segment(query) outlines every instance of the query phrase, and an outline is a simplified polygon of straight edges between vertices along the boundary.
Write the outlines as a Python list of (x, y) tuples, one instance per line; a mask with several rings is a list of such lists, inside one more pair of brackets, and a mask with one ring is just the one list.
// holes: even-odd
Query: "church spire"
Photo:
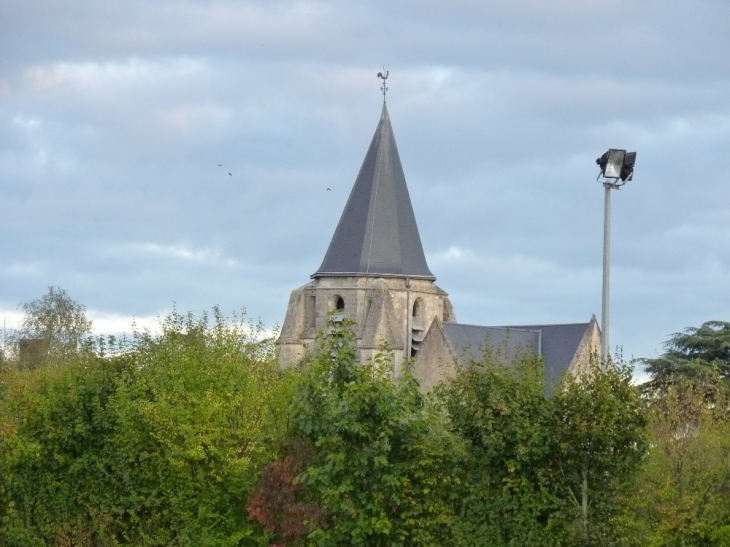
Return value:
[(312, 278), (328, 276), (373, 276), (410, 277), (434, 280), (426, 261), (392, 129), (386, 104), (384, 102), (380, 120), (361, 168), (322, 264)]

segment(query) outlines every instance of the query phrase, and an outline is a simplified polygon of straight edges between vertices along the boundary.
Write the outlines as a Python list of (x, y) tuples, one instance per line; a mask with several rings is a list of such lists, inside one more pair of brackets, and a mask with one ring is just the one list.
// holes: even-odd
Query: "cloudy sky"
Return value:
[(270, 326), (282, 322), (290, 291), (306, 282), (321, 262), (378, 121), (382, 99), (376, 74), (384, 64), (390, 71), (388, 105), (429, 265), (451, 298), (460, 322), (492, 325), (547, 322), (581, 322), (600, 315), (603, 195), (594, 159), (611, 146), (638, 151), (635, 180), (613, 195), (612, 345), (622, 345), (627, 356), (656, 356), (669, 334), (711, 319), (730, 320), (730, 3), (726, 0), (420, 0), (351, 2), (201, 1), (1, 0), (0, 19), (0, 317), (17, 322), (17, 305), (42, 296), (50, 285), (60, 286), (89, 309), (98, 331), (124, 331), (135, 316), (143, 325), (173, 307), (200, 312), (218, 303), (227, 313), (244, 307)]

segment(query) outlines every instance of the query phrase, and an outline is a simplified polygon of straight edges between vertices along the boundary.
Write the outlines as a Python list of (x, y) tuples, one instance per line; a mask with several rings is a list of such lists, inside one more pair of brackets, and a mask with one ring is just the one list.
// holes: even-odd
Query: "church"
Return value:
[(292, 292), (277, 346), (280, 361), (286, 366), (299, 363), (314, 346), (317, 334), (327, 328), (328, 319), (340, 320), (349, 319), (356, 323), (357, 344), (361, 362), (372, 359), (384, 342), (394, 351), (396, 377), (402, 376), (404, 361), (413, 358), (411, 369), (425, 391), (454, 374), (456, 368), (480, 357), (483, 348), (489, 346), (508, 359), (520, 351), (535, 352), (543, 357), (548, 392), (563, 375), (575, 373), (599, 350), (601, 333), (594, 316), (586, 323), (507, 326), (480, 326), (459, 323), (446, 291), (435, 284), (436, 278), (427, 264), (385, 100), (379, 122), (345, 207), (320, 267), (311, 276), (310, 282)]

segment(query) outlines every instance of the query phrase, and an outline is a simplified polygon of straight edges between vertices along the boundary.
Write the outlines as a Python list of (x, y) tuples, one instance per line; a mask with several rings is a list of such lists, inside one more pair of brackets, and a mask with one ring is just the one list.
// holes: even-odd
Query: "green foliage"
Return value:
[(324, 547), (367, 546), (435, 546), (448, 544), (449, 526), (453, 517), (452, 493), (458, 481), (459, 463), (462, 459), (459, 441), (446, 430), (441, 415), (431, 401), (420, 392), (417, 382), (408, 374), (401, 382), (393, 382), (392, 355), (385, 349), (371, 363), (357, 363), (351, 324), (332, 322), (316, 359), (310, 362), (294, 401), (293, 412), (293, 435), (310, 439), (316, 453), (298, 480), (317, 496), (319, 506), (325, 515), (323, 525), (310, 534), (308, 544)]
[(711, 391), (690, 381), (680, 381), (668, 388), (661, 398), (652, 399), (650, 408), (651, 449), (648, 460), (638, 476), (636, 488), (630, 501), (636, 520), (635, 536), (642, 539), (644, 544), (655, 546), (677, 546), (730, 545), (730, 427), (727, 404), (724, 387), (718, 382)]
[(652, 377), (650, 388), (661, 390), (679, 380), (688, 380), (701, 384), (707, 383), (712, 384), (718, 375), (730, 386), (730, 323), (721, 321), (708, 321), (698, 327), (689, 327), (682, 332), (673, 334), (665, 344), (666, 352), (658, 358), (641, 360)]
[(216, 309), (213, 322), (174, 312), (162, 322), (162, 334), (137, 333), (129, 344), (94, 347), (53, 361), (35, 370), (4, 373), (0, 403), (0, 545), (253, 545), (265, 541), (265, 535), (245, 519), (246, 495), (263, 467), (276, 453), (277, 440), (286, 432), (294, 379), (292, 373), (283, 373), (274, 359), (272, 341), (261, 339), (261, 327), (238, 320), (229, 326)]
[(455, 545), (475, 547), (566, 545), (616, 545), (627, 527), (619, 521), (625, 506), (623, 500), (631, 485), (630, 478), (638, 470), (646, 452), (645, 418), (639, 391), (631, 385), (631, 372), (627, 367), (612, 368), (604, 372), (592, 367), (577, 376), (566, 377), (550, 399), (545, 396), (544, 367), (541, 358), (527, 352), (507, 362), (499, 353), (487, 349), (482, 359), (457, 372), (455, 380), (443, 387), (442, 392), (455, 431), (467, 441), (469, 448), (461, 505), (455, 525)]
[(5, 346), (4, 344), (0, 346), (0, 374), (1, 374), (12, 366)]
[(594, 364), (576, 375), (566, 377), (553, 398), (553, 420), (551, 435), (555, 448), (553, 468), (557, 470), (558, 491), (566, 502), (563, 517), (569, 526), (574, 543), (585, 546), (616, 544), (624, 532), (620, 519), (624, 506), (624, 498), (631, 486), (631, 478), (638, 470), (647, 453), (646, 417), (639, 389), (631, 384), (632, 368), (622, 365), (610, 366), (604, 371)]
[(532, 354), (517, 355), (509, 364), (497, 353), (487, 348), (481, 361), (459, 370), (455, 379), (442, 387), (441, 396), (448, 410), (454, 431), (466, 441), (468, 449), (464, 465), (467, 471), (460, 498), (454, 541), (456, 546), (539, 546), (548, 544), (548, 538), (556, 538), (552, 516), (556, 500), (550, 489), (550, 407), (545, 395), (543, 360)]
[(712, 544), (718, 547), (730, 547), (730, 525), (725, 525), (720, 527), (713, 531), (710, 535), (710, 539), (712, 542)]
[[(628, 367), (590, 368), (567, 379), (547, 398), (542, 359), (527, 352), (510, 360), (489, 350), (430, 395), (423, 394), (411, 374), (395, 382), (392, 352), (385, 348), (370, 362), (359, 364), (351, 322), (331, 322), (314, 357), (300, 369), (279, 369), (272, 340), (264, 338), (262, 328), (237, 318), (230, 324), (215, 309), (212, 318), (173, 313), (162, 322), (159, 336), (139, 331), (129, 341), (64, 342), (35, 368), (20, 369), (0, 360), (0, 547), (87, 546), (187, 546), (390, 547), (510, 547), (624, 545), (659, 547), (730, 546), (730, 413), (722, 376), (727, 356), (727, 323), (711, 322), (673, 338), (670, 357), (681, 364), (641, 397)], [(700, 376), (687, 373), (686, 367), (703, 367)]]

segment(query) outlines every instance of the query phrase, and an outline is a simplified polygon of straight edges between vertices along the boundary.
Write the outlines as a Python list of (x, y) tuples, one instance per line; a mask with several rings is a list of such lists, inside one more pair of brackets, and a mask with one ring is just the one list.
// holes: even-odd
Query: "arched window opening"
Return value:
[(332, 320), (339, 322), (344, 320), (345, 303), (343, 298), (339, 295), (334, 295), (330, 301), (330, 310), (332, 314)]
[(444, 298), (443, 303), (443, 308), (442, 321), (445, 323), (449, 323), (454, 321), (451, 307), (448, 302), (446, 298)]
[(421, 298), (417, 298), (414, 303), (412, 310), (412, 316), (414, 320), (420, 320), (423, 314), (423, 302)]
[(424, 336), (424, 330), (425, 328), (423, 319), (424, 313), (424, 307), (422, 298), (417, 298), (413, 304), (411, 322), (411, 357), (415, 357), (417, 354), (422, 344)]

